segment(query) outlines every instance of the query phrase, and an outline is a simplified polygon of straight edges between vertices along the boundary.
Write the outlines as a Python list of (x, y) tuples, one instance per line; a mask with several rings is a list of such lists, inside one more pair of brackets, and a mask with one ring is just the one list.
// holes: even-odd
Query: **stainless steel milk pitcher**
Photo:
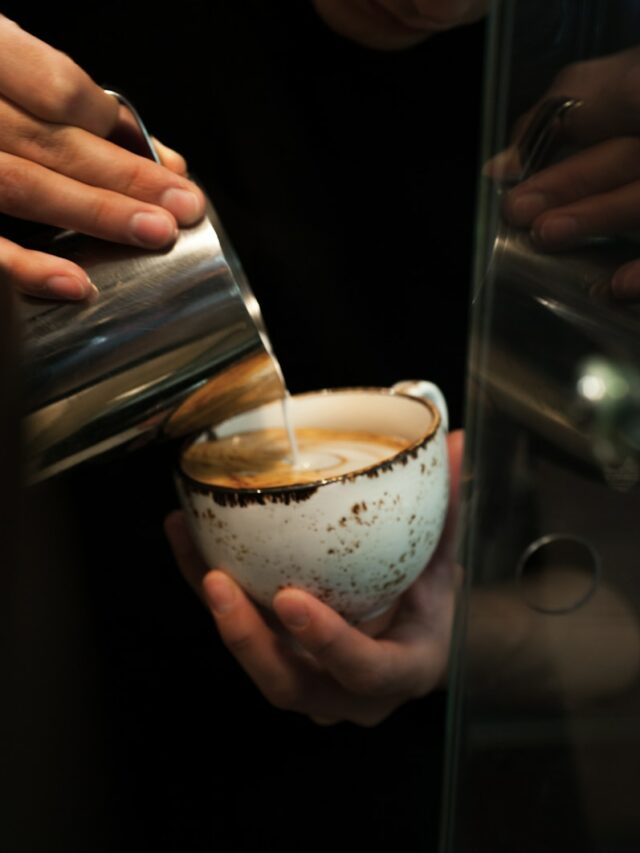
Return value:
[[(56, 236), (47, 250), (74, 260), (83, 267), (100, 293), (82, 304), (57, 303), (24, 297), (20, 304), (26, 396), (25, 441), (28, 480), (37, 481), (118, 446), (136, 446), (142, 441), (157, 435), (179, 436), (208, 426), (232, 414), (284, 396), (284, 381), (272, 351), (256, 300), (226, 239), (214, 209), (208, 202), (206, 218), (195, 227), (183, 229), (170, 251), (144, 251), (68, 232)], [(137, 120), (150, 156), (158, 160), (152, 141), (133, 107), (121, 95), (117, 95)]]

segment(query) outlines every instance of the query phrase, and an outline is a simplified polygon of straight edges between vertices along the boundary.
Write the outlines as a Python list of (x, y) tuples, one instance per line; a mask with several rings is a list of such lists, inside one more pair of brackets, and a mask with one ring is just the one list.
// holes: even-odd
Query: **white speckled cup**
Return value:
[[(439, 390), (428, 382), (403, 382), (391, 389), (340, 389), (302, 394), (289, 399), (293, 426), (367, 431), (406, 437), (407, 448), (376, 465), (341, 476), (302, 485), (259, 489), (232, 489), (195, 481), (178, 468), (176, 475), (177, 488), (193, 534), (207, 564), (229, 572), (258, 603), (269, 607), (277, 591), (288, 586), (306, 589), (354, 623), (368, 620), (390, 608), (397, 597), (413, 583), (430, 559), (441, 534), (448, 502), (449, 480), (446, 438), (446, 406)], [(277, 402), (227, 420), (215, 429), (217, 438), (273, 426), (282, 427), (282, 406)], [(210, 438), (209, 432), (193, 438), (198, 442)]]

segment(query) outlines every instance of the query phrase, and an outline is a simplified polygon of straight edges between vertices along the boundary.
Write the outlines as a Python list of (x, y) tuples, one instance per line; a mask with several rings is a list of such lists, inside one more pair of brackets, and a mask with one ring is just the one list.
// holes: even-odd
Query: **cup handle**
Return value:
[(444, 397), (441, 391), (434, 383), (424, 380), (403, 380), (394, 384), (391, 389), (393, 393), (399, 393), (430, 400), (437, 407), (440, 412), (445, 432), (449, 430), (449, 423), (448, 408)]

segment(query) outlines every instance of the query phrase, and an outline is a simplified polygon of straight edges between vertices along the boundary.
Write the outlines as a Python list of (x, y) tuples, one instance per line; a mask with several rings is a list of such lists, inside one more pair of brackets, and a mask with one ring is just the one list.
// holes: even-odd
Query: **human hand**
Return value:
[(459, 476), (464, 436), (459, 430), (448, 437), (452, 485), (449, 511), (438, 549), (420, 577), (385, 618), (358, 629), (347, 623), (334, 611), (306, 592), (290, 588), (279, 591), (272, 604), (277, 618), (259, 611), (236, 583), (221, 570), (208, 571), (194, 545), (181, 512), (171, 513), (164, 527), (182, 575), (210, 609), (224, 643), (263, 694), (274, 706), (304, 714), (323, 724), (348, 721), (365, 726), (375, 726), (406, 701), (426, 694), (445, 684), (455, 599), (461, 572), (455, 561), (455, 529)]
[(317, 12), (329, 26), (340, 34), (367, 47), (383, 50), (396, 50), (411, 47), (433, 35), (480, 19), (488, 10), (491, 0), (312, 0)]
[[(22, 30), (18, 25), (0, 14), (0, 213), (131, 245), (157, 250), (171, 244), (177, 236), (177, 226), (192, 225), (203, 216), (205, 203), (202, 192), (185, 177), (186, 166), (182, 156), (157, 143), (163, 166), (137, 155), (106, 139), (127, 121), (126, 112), (68, 57)], [(94, 290), (84, 271), (71, 261), (27, 249), (0, 236), (0, 274), (18, 289), (33, 296), (81, 300)]]
[[(528, 228), (536, 245), (543, 250), (553, 251), (572, 248), (592, 238), (634, 234), (640, 226), (640, 169), (637, 162), (640, 149), (640, 49), (635, 48), (613, 56), (570, 65), (560, 73), (540, 103), (526, 113), (517, 124), (514, 135), (519, 141), (543, 102), (555, 97), (575, 99), (576, 104), (563, 114), (558, 127), (558, 141), (571, 151), (564, 159), (537, 172), (506, 193), (503, 202), (503, 212), (508, 222), (518, 227)], [(621, 298), (640, 296), (640, 262), (635, 260), (618, 268), (611, 281), (612, 295)], [(524, 164), (520, 162), (518, 142), (485, 165), (485, 175), (502, 180), (517, 177)]]
[[(537, 173), (506, 194), (503, 207), (506, 219), (515, 226), (529, 229), (535, 244), (543, 250), (552, 251), (571, 249), (592, 238), (628, 235), (640, 229), (640, 137), (622, 137), (597, 144)], [(618, 268), (611, 279), (611, 292), (617, 298), (637, 298), (640, 294), (640, 260), (634, 260)]]

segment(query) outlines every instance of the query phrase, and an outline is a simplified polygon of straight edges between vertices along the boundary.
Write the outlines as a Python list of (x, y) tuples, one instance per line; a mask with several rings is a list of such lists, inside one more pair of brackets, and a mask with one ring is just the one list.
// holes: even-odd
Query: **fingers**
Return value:
[(3, 281), (24, 293), (35, 297), (60, 299), (81, 300), (97, 292), (82, 268), (67, 260), (35, 251), (27, 250), (3, 238), (0, 238), (0, 269)]
[(550, 251), (571, 248), (590, 238), (614, 235), (633, 231), (640, 227), (640, 140), (633, 138), (621, 138), (596, 145), (544, 170), (521, 184), (506, 196), (503, 209), (506, 219), (518, 227), (529, 227), (532, 237), (540, 248)]
[[(181, 572), (211, 610), (223, 642), (268, 701), (276, 707), (308, 715), (320, 725), (329, 725), (346, 720), (363, 726), (375, 726), (413, 695), (422, 695), (424, 685), (416, 675), (422, 657), (418, 650), (410, 651), (415, 639), (407, 631), (403, 641), (409, 650), (388, 653), (385, 648), (394, 644), (372, 640), (344, 623), (339, 616), (312, 597), (300, 592), (309, 607), (310, 625), (291, 625), (296, 620), (287, 604), (288, 597), (298, 595), (296, 590), (283, 591), (277, 598), (276, 609), (281, 619), (289, 624), (297, 644), (273, 631), (242, 589), (222, 571), (216, 570), (208, 572), (190, 537), (183, 514), (177, 511), (166, 518), (165, 529)], [(336, 682), (335, 673), (341, 674), (346, 684)], [(403, 666), (410, 676), (403, 675)]]
[(182, 575), (210, 609), (224, 643), (266, 698), (276, 706), (293, 710), (297, 703), (299, 694), (305, 694), (299, 688), (300, 674), (293, 664), (289, 656), (285, 656), (281, 642), (267, 625), (246, 595), (234, 581), (220, 570), (209, 571), (198, 551), (189, 532), (183, 512), (177, 511), (168, 515), (163, 526)]
[(181, 574), (211, 611), (223, 642), (266, 698), (273, 704), (283, 709), (294, 710), (299, 695), (305, 693), (299, 686), (299, 674), (289, 659), (285, 658), (279, 641), (239, 586), (220, 570), (208, 571), (189, 532), (183, 511), (176, 511), (167, 516), (163, 525)]
[[(185, 178), (186, 165), (180, 155), (159, 144), (160, 154), (167, 164), (167, 168), (103, 139), (116, 128), (124, 111), (118, 101), (95, 84), (70, 58), (22, 30), (18, 25), (0, 14), (0, 213), (75, 231), (108, 240), (153, 249), (167, 248), (177, 237), (177, 227), (195, 224), (204, 214), (205, 200), (201, 191)], [(0, 249), (0, 267), (4, 278), (23, 291), (35, 295), (79, 300), (94, 290), (83, 272), (73, 264), (21, 249), (5, 240)]]
[(319, 725), (329, 725), (342, 721), (349, 721), (365, 726), (376, 725), (393, 711), (402, 701), (400, 697), (358, 696), (336, 684), (330, 676), (320, 671), (317, 662), (301, 655), (287, 638), (282, 638), (271, 629), (247, 596), (235, 582), (224, 573), (216, 570), (208, 573), (203, 582), (204, 597), (211, 610), (223, 642), (268, 701), (277, 708), (311, 716)]
[(561, 72), (553, 83), (548, 94), (564, 97), (568, 96), (576, 99), (580, 102), (562, 117), (562, 140), (583, 146), (590, 145), (607, 139), (640, 133), (640, 53), (636, 47), (611, 55), (570, 65)]
[(306, 693), (302, 688), (303, 670), (294, 664), (291, 655), (286, 654), (282, 642), (266, 624), (253, 604), (239, 586), (222, 571), (216, 570), (208, 573), (203, 582), (204, 599), (210, 608), (223, 641), (226, 646), (266, 698), (277, 707), (289, 710), (299, 710), (298, 699)]
[[(333, 610), (303, 591), (289, 588), (281, 591), (274, 597), (273, 610), (296, 644), (279, 636), (268, 624), (241, 588), (221, 570), (208, 572), (201, 583), (202, 596), (211, 610), (224, 643), (266, 698), (277, 707), (309, 715), (318, 725), (330, 725), (345, 720), (365, 726), (376, 725), (409, 699), (420, 696), (445, 682), (455, 597), (460, 574), (444, 546), (419, 580), (400, 601), (392, 623), (383, 637), (375, 639), (347, 623)], [(197, 589), (204, 566), (189, 542), (182, 514), (174, 514), (167, 519), (166, 528), (182, 572)], [(452, 507), (457, 503), (457, 487), (463, 448), (463, 432), (451, 433), (448, 440), (452, 481)]]
[(10, 155), (0, 153), (0, 212), (19, 218), (33, 220), (46, 224), (76, 231), (107, 240), (149, 248), (162, 248), (173, 242), (177, 236), (176, 220), (168, 211), (97, 187), (91, 187), (46, 169), (38, 164), (28, 163)]
[(514, 180), (518, 178), (521, 174), (522, 168), (519, 152), (517, 146), (512, 145), (497, 154), (488, 160), (482, 167), (482, 175), (496, 182)]
[[(571, 203), (586, 197), (598, 194), (626, 185), (640, 177), (640, 140), (634, 137), (626, 137), (606, 141), (579, 152), (531, 177), (509, 193), (507, 197), (506, 208), (514, 224), (525, 225), (545, 209)], [(522, 203), (532, 192), (543, 196), (535, 199), (539, 206)]]
[[(123, 148), (146, 157), (148, 156), (148, 146), (142, 135), (138, 122), (127, 106), (121, 104), (117, 122), (108, 138), (112, 142)], [(152, 137), (152, 142), (163, 165), (171, 171), (186, 177), (187, 165), (182, 155), (165, 145), (156, 138)]]
[(447, 434), (447, 444), (450, 482), (448, 508), (442, 533), (432, 560), (437, 558), (452, 561), (456, 559), (457, 543), (457, 528), (460, 505), (460, 489), (462, 477), (462, 468), (464, 449), (464, 431), (460, 429)]
[(0, 94), (38, 118), (55, 123), (78, 126), (101, 136), (107, 136), (117, 120), (119, 106), (116, 100), (108, 95), (81, 69), (67, 56), (24, 31), (17, 24), (0, 14)]
[(182, 155), (154, 138), (153, 140), (163, 165), (171, 171), (186, 177), (188, 169), (186, 160)]
[[(163, 207), (183, 226), (191, 225), (203, 216), (205, 203), (203, 194), (193, 183), (145, 157), (140, 156), (78, 128), (64, 127), (36, 120), (13, 105), (0, 100), (0, 150), (23, 161), (25, 171), (31, 163), (46, 167), (50, 172), (69, 177), (90, 187), (97, 187)], [(174, 152), (167, 155), (179, 168), (184, 161)]]
[(450, 480), (449, 505), (450, 511), (458, 506), (459, 498), (459, 492), (461, 481), (465, 437), (464, 430), (458, 428), (447, 435), (447, 446), (449, 462)]
[(535, 218), (531, 228), (532, 237), (540, 247), (547, 250), (566, 249), (577, 245), (589, 238), (603, 236), (610, 236), (634, 230), (640, 227), (640, 181), (615, 190), (586, 198), (572, 204), (556, 208)]
[(636, 260), (624, 265), (616, 271), (611, 282), (611, 289), (614, 296), (620, 299), (636, 299), (640, 298), (640, 261)]
[(335, 611), (301, 590), (285, 589), (276, 596), (273, 603), (274, 609), (283, 624), (303, 647), (347, 690), (360, 696), (390, 697), (399, 694), (406, 696), (418, 695), (418, 686), (422, 680), (422, 662), (421, 651), (417, 646), (408, 644), (402, 647), (395, 643), (369, 637), (347, 623)]

